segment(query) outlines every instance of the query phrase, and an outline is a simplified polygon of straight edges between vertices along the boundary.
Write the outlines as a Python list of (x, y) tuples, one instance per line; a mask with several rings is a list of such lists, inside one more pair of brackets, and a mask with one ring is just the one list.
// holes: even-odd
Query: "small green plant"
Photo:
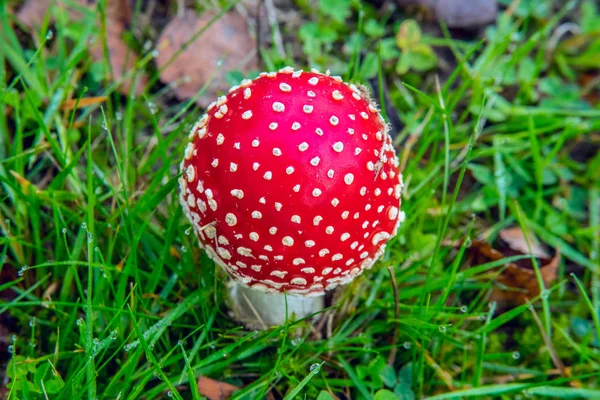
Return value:
[(370, 389), (376, 390), (375, 399), (384, 400), (411, 400), (415, 398), (414, 392), (412, 390), (412, 363), (405, 364), (399, 371), (394, 370), (386, 361), (383, 357), (378, 356), (370, 361), (367, 365), (362, 365), (357, 367), (357, 374), (360, 380), (364, 382)]
[(46, 359), (32, 359), (19, 355), (13, 356), (8, 364), (6, 372), (10, 380), (7, 387), (13, 398), (38, 399), (48, 398), (48, 394), (56, 394), (60, 392), (64, 386), (64, 382), (51, 362)]
[(426, 71), (434, 68), (437, 64), (437, 57), (431, 46), (423, 42), (421, 28), (415, 20), (409, 19), (402, 22), (396, 36), (396, 43), (401, 52), (396, 65), (396, 72), (399, 74), (405, 74), (411, 70), (418, 71)]

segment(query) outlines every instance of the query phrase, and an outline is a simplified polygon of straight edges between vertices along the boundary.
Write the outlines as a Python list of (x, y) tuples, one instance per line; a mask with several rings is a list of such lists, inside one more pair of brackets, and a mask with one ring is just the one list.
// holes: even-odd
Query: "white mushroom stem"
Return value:
[[(283, 325), (287, 322), (295, 321), (309, 316), (318, 312), (324, 308), (324, 295), (307, 297), (301, 296), (287, 295), (283, 293), (269, 293), (250, 288), (234, 281), (230, 281), (228, 290), (230, 305), (234, 318), (249, 329), (258, 329), (263, 330), (275, 326)], [(286, 312), (286, 301), (287, 303), (287, 315)]]

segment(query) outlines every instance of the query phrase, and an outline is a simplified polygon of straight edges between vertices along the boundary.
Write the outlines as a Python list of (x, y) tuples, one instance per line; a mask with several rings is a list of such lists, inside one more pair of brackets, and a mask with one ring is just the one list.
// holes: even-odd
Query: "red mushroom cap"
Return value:
[(275, 292), (285, 291), (292, 294), (317, 295), (351, 280), (373, 264), (383, 253), (387, 241), (394, 236), (404, 215), (399, 209), (402, 180), (396, 155), (385, 123), (375, 107), (356, 86), (344, 83), (341, 78), (315, 72), (294, 71), (289, 66), (277, 72), (265, 73), (253, 81), (246, 80), (209, 106), (207, 113), (193, 127), (181, 167), (181, 203), (207, 253), (235, 279), (253, 288)]

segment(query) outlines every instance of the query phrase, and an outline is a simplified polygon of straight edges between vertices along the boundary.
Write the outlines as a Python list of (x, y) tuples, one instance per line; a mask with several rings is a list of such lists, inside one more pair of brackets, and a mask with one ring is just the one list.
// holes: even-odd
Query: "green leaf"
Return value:
[(494, 184), (494, 177), (493, 173), (489, 167), (473, 163), (469, 163), (467, 168), (470, 170), (474, 178), (479, 182), (487, 186)]
[(370, 19), (365, 23), (364, 27), (364, 31), (368, 36), (375, 37), (380, 37), (384, 35), (385, 31), (384, 27), (375, 20), (374, 19)]
[(350, 15), (351, 10), (350, 8), (351, 4), (350, 0), (319, 0), (319, 10), (325, 15), (332, 17), (335, 21), (340, 22), (344, 22)]
[(531, 83), (535, 81), (536, 75), (536, 70), (537, 68), (535, 62), (531, 58), (527, 57), (520, 62), (518, 70), (518, 80), (527, 83)]
[(597, 334), (594, 331), (593, 323), (590, 321), (576, 316), (571, 319), (571, 329), (574, 335), (582, 339), (592, 339), (590, 344), (596, 347), (600, 347), (600, 341)]
[(401, 53), (399, 58), (396, 64), (395, 70), (396, 72), (397, 73), (401, 75), (405, 74), (409, 71), (411, 64), (411, 57), (409, 52), (406, 51)]
[(594, 0), (587, 0), (582, 3), (581, 8), (581, 20), (580, 24), (582, 31), (587, 33), (596, 31), (600, 22), (600, 17), (598, 7)]
[(45, 381), (44, 384), (45, 388), (48, 393), (55, 394), (60, 392), (64, 386), (64, 382), (58, 379), (51, 379), (53, 380)]
[(228, 84), (232, 86), (237, 85), (239, 85), (241, 81), (245, 78), (245, 76), (241, 71), (235, 70), (233, 70), (226, 73), (225, 78)]
[(10, 360), (6, 369), (6, 373), (8, 377), (19, 379), (20, 378), (26, 377), (27, 373), (27, 367), (25, 363), (24, 364), (25, 359), (23, 356), (17, 355)]
[(393, 367), (392, 367), (386, 363), (383, 368), (379, 371), (379, 376), (381, 379), (384, 385), (389, 388), (393, 388), (396, 384), (397, 383), (396, 372), (395, 372)]
[(381, 59), (385, 61), (393, 59), (398, 57), (400, 53), (397, 47), (396, 42), (394, 38), (385, 38), (380, 41), (381, 49), (380, 53)]
[(322, 390), (321, 390), (317, 398), (317, 400), (334, 400), (334, 399), (329, 392)]
[(378, 68), (379, 64), (377, 55), (375, 53), (369, 52), (365, 57), (360, 66), (359, 75), (362, 80), (366, 80), (372, 78), (376, 76), (378, 72)]
[(398, 32), (396, 36), (396, 42), (398, 47), (404, 50), (411, 49), (421, 41), (421, 28), (415, 20), (411, 19), (407, 19), (401, 23)]
[(410, 50), (411, 58), (411, 66), (413, 70), (420, 71), (426, 71), (431, 69), (437, 66), (437, 57), (435, 53), (431, 47), (425, 44), (417, 44)]
[(413, 373), (412, 364), (410, 361), (409, 363), (405, 364), (398, 373), (398, 380), (404, 383), (409, 386), (412, 386), (413, 377)]
[(391, 391), (386, 389), (382, 389), (378, 391), (377, 391), (372, 399), (377, 400), (396, 400), (398, 399), (396, 395)]
[(415, 396), (411, 386), (403, 382), (400, 382), (394, 389), (394, 393), (397, 399), (406, 400), (414, 400)]

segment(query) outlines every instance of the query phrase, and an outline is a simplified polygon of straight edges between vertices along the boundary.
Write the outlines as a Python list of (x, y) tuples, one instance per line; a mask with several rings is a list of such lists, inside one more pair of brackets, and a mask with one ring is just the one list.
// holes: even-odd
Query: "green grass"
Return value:
[[(423, 43), (450, 50), (459, 62), (438, 81), (436, 70), (395, 73), (399, 53), (390, 50), (397, 25), (365, 4), (335, 0), (311, 11), (298, 1), (306, 26), (300, 36), (305, 55), (294, 60), (270, 48), (260, 49), (265, 65), (331, 68), (333, 72), (362, 82), (371, 78), (387, 83), (387, 94), (376, 93), (405, 124), (395, 137), (406, 186), (402, 208), (408, 217), (381, 262), (350, 285), (326, 314), (333, 326), (295, 338), (293, 324), (262, 332), (248, 332), (229, 318), (224, 300), (226, 278), (200, 250), (177, 200), (177, 170), (190, 126), (203, 112), (192, 102), (174, 102), (159, 84), (151, 53), (144, 53), (128, 77), (148, 72), (152, 84), (142, 96), (121, 95), (110, 77), (108, 62), (93, 62), (87, 52), (89, 39), (105, 40), (106, 30), (95, 28), (101, 14), (86, 11), (82, 21), (71, 20), (56, 6), (43, 26), (26, 36), (17, 27), (4, 2), (0, 2), (0, 269), (0, 323), (10, 328), (10, 354), (0, 356), (11, 387), (5, 390), (9, 399), (202, 398), (194, 381), (201, 375), (240, 386), (233, 398), (320, 398), (384, 399), (438, 398), (600, 398), (600, 154), (581, 157), (582, 151), (599, 145), (600, 107), (585, 94), (599, 87), (584, 88), (576, 77), (589, 72), (600, 46), (600, 17), (591, 2), (571, 3), (547, 15), (524, 1), (487, 30), (485, 41), (454, 40), (447, 31), (441, 39), (423, 34)], [(518, 225), (561, 254), (557, 280), (545, 288), (537, 260), (516, 254), (499, 261), (473, 262), (470, 243), (479, 237), (495, 244), (500, 230)], [(498, 304), (489, 300), (505, 262), (530, 262), (543, 291), (527, 305)], [(580, 25), (583, 44), (549, 48), (555, 29), (569, 20)], [(60, 109), (65, 100), (107, 95), (106, 102), (70, 111)], [(557, 371), (557, 357), (567, 372)], [(203, 41), (201, 33), (189, 37)]]

